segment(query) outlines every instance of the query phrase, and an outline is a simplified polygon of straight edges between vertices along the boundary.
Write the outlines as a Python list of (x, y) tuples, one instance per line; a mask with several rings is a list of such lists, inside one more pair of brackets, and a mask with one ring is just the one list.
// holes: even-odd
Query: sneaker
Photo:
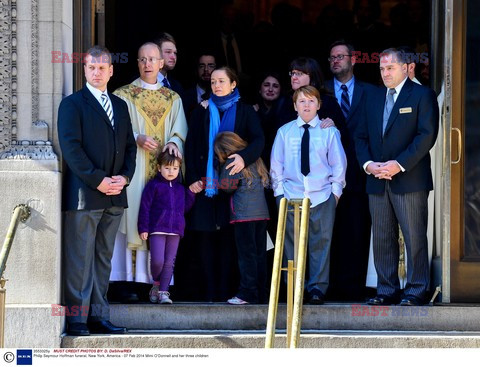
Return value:
[(228, 300), (227, 301), (228, 304), (237, 305), (243, 305), (248, 304), (248, 302), (241, 299), (235, 296), (235, 297), (232, 298)]
[(158, 285), (154, 285), (151, 289), (149, 293), (149, 298), (151, 303), (158, 303), (159, 299), (159, 287)]
[(159, 294), (159, 301), (157, 301), (161, 304), (171, 304), (173, 303), (171, 299), (169, 297), (170, 295), (168, 291), (160, 291)]

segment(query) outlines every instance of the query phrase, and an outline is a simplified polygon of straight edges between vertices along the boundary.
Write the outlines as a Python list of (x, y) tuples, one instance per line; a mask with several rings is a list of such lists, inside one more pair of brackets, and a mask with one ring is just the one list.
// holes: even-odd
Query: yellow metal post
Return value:
[(268, 315), (267, 322), (266, 335), (265, 348), (273, 348), (274, 344), (276, 319), (277, 315), (279, 292), (281, 277), (281, 268), (283, 252), (287, 211), (287, 199), (283, 198), (280, 200), (278, 224), (276, 238), (274, 260), (272, 272), (271, 289), (270, 293)]
[(299, 342), (302, 317), (302, 311), (304, 287), (305, 275), (306, 260), (308, 237), (309, 210), (310, 206), (310, 201), (308, 198), (304, 198), (302, 204), (302, 212), (300, 234), (295, 284), (295, 291), (291, 332), (291, 338), (289, 344), (289, 348), (296, 348)]
[(290, 342), (292, 331), (293, 309), (294, 282), (294, 260), (288, 260), (287, 273), (287, 312), (286, 319), (287, 335), (286, 346), (288, 347), (290, 346)]
[(5, 285), (6, 279), (3, 278), (3, 275), (10, 250), (16, 231), (19, 221), (25, 222), (29, 218), (30, 214), (30, 208), (26, 205), (22, 204), (15, 207), (13, 213), (11, 220), (3, 246), (0, 253), (0, 348), (4, 348), (4, 335), (5, 313), (5, 308), (6, 292)]

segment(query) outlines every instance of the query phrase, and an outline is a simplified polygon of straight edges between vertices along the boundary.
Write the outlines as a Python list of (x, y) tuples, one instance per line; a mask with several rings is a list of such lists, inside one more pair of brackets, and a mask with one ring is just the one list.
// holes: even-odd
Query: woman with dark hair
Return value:
[(253, 107), (257, 112), (260, 118), (261, 124), (265, 137), (265, 146), (262, 154), (262, 158), (268, 169), (270, 166), (270, 154), (277, 131), (279, 127), (278, 122), (281, 118), (281, 114), (284, 108), (285, 103), (290, 103), (286, 99), (282, 89), (281, 79), (278, 73), (274, 71), (267, 71), (262, 73), (258, 83), (258, 91), (257, 102)]
[[(322, 107), (317, 114), (321, 120), (330, 118), (341, 133), (345, 127), (345, 118), (335, 98), (331, 93), (324, 85), (324, 78), (319, 64), (315, 59), (306, 57), (300, 57), (295, 59), (291, 63), (289, 72), (292, 90), (290, 91), (290, 95), (300, 87), (309, 85), (315, 87), (320, 93)], [(293, 102), (286, 104), (286, 108), (282, 112), (282, 117), (279, 122), (280, 126), (297, 118), (297, 114), (293, 106)], [(322, 128), (330, 126), (332, 124), (325, 121), (322, 124)]]
[(248, 143), (247, 147), (228, 157), (234, 160), (226, 167), (232, 176), (258, 160), (264, 147), (264, 136), (258, 116), (253, 107), (241, 102), (238, 90), (238, 77), (230, 67), (221, 67), (214, 70), (211, 75), (211, 83), (212, 93), (208, 101), (202, 102), (191, 114), (185, 146), (186, 180), (187, 185), (195, 184), (192, 190), (197, 194), (195, 203), (187, 219), (187, 227), (192, 233), (193, 246), (198, 254), (201, 276), (201, 283), (197, 282), (198, 274), (193, 274), (191, 281), (197, 288), (202, 287), (204, 301), (225, 301), (233, 296), (238, 287), (235, 277), (238, 272), (235, 253), (235, 245), (232, 226), (229, 222), (230, 214), (229, 202), (230, 196), (218, 189), (218, 162), (214, 153), (214, 143), (217, 133), (224, 131), (230, 131), (235, 133)]

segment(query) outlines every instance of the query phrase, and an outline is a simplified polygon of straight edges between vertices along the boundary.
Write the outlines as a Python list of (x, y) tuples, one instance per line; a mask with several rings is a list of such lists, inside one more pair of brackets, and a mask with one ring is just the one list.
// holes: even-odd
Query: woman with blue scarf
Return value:
[(221, 67), (212, 72), (211, 79), (212, 94), (208, 102), (198, 106), (191, 115), (185, 146), (186, 185), (195, 184), (197, 196), (194, 206), (187, 217), (187, 229), (190, 233), (191, 241), (185, 243), (190, 248), (179, 252), (179, 260), (184, 262), (182, 268), (191, 274), (185, 279), (183, 273), (176, 276), (178, 287), (190, 287), (198, 299), (190, 299), (212, 302), (220, 301), (224, 302), (235, 294), (238, 287), (238, 267), (232, 226), (229, 222), (229, 214), (230, 196), (219, 189), (218, 172), (219, 167), (214, 152), (214, 143), (216, 135), (223, 131), (233, 131), (248, 143), (248, 147), (230, 157), (235, 159), (230, 166), (232, 175), (239, 172), (245, 167), (255, 162), (261, 156), (264, 145), (264, 136), (259, 119), (252, 106), (242, 103), (237, 87), (238, 78), (234, 71), (227, 67)]

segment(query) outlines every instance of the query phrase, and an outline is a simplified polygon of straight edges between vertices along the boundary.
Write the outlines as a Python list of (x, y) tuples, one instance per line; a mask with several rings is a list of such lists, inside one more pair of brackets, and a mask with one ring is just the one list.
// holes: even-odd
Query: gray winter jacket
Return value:
[(230, 223), (249, 221), (268, 220), (269, 214), (264, 192), (264, 187), (261, 178), (253, 164), (252, 169), (253, 177), (252, 181), (249, 185), (242, 172), (233, 175), (229, 175), (229, 170), (225, 168), (234, 160), (229, 158), (220, 169), (219, 176), (218, 188), (228, 193), (233, 193), (230, 199)]

